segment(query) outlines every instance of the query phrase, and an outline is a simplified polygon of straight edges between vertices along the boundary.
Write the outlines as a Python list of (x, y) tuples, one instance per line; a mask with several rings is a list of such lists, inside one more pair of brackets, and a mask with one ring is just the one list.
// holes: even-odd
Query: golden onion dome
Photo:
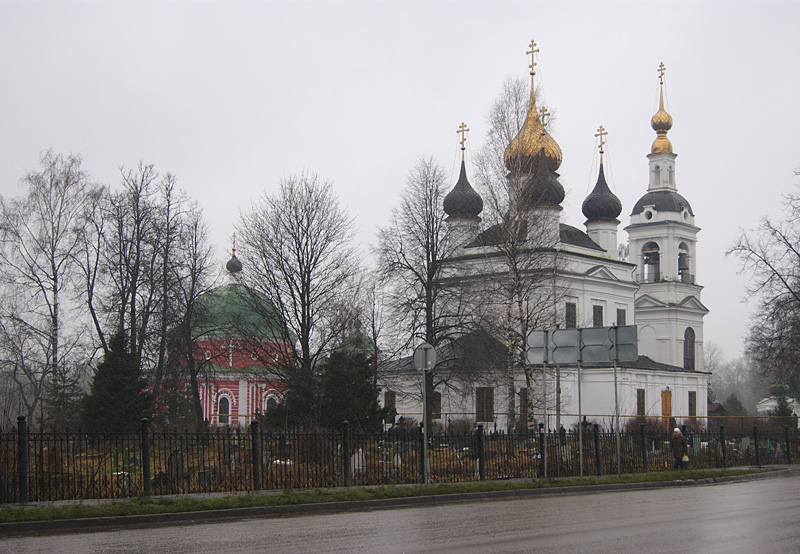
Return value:
[[(549, 169), (554, 172), (560, 167), (562, 160), (562, 152), (559, 145), (547, 132), (536, 106), (534, 91), (532, 82), (532, 87), (528, 113), (524, 123), (517, 134), (510, 142), (505, 151), (504, 160), (506, 167), (511, 171), (516, 171), (529, 174), (535, 166), (534, 162), (543, 150)], [(549, 115), (543, 110), (542, 116)]]
[(541, 116), (536, 105), (534, 76), (536, 61), (532, 58), (538, 50), (535, 42), (531, 41), (529, 53), (532, 57), (530, 68), (531, 82), (530, 97), (527, 116), (517, 135), (509, 142), (504, 154), (504, 162), (509, 171), (517, 173), (532, 173), (535, 167), (535, 162), (543, 150), (549, 169), (554, 172), (560, 167), (562, 160), (562, 153), (559, 145), (547, 132), (544, 119), (548, 114), (543, 106)]
[(664, 68), (662, 63), (660, 67), (660, 90), (659, 109), (651, 119), (651, 127), (658, 134), (652, 145), (651, 149), (651, 153), (655, 154), (660, 153), (673, 153), (672, 144), (666, 135), (673, 125), (673, 117), (664, 109), (663, 76), (663, 72)]

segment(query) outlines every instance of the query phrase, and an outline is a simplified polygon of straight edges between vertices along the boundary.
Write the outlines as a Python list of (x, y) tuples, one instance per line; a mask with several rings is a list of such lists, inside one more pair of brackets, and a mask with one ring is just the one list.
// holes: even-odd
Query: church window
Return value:
[(627, 325), (626, 318), (626, 310), (623, 308), (617, 308), (616, 313), (616, 325), (620, 326), (624, 326)]
[(637, 416), (645, 416), (646, 414), (645, 393), (645, 389), (637, 389)]
[(440, 391), (434, 391), (432, 397), (432, 404), (431, 419), (437, 420), (441, 419), (442, 396)]
[(567, 302), (565, 312), (565, 328), (577, 328), (577, 304), (574, 302)]
[(384, 407), (389, 411), (396, 409), (396, 395), (395, 391), (387, 390), (384, 393)]
[(660, 184), (661, 176), (661, 170), (660, 166), (656, 165), (654, 168), (653, 172), (654, 180), (654, 184), (658, 185)]
[(668, 171), (668, 183), (671, 185), (675, 184), (674, 183), (674, 168), (670, 166), (667, 171)]
[(692, 276), (690, 273), (688, 248), (685, 243), (680, 243), (678, 251), (678, 271), (681, 282), (693, 282)]
[(696, 398), (696, 391), (689, 391), (688, 395), (689, 413), (689, 417), (696, 417), (697, 413)]
[(218, 420), (219, 424), (224, 425), (229, 424), (230, 406), (230, 400), (224, 396), (219, 398), (218, 405)]
[(208, 350), (207, 349), (204, 353), (204, 356), (205, 360), (209, 360), (211, 357), (211, 352)]
[(604, 323), (603, 312), (603, 305), (593, 305), (593, 327), (602, 327)]
[(642, 265), (643, 269), (642, 280), (644, 282), (656, 282), (660, 280), (660, 253), (658, 245), (654, 242), (647, 242), (642, 249)]
[(691, 370), (695, 370), (695, 332), (690, 326), (685, 330), (684, 337), (684, 369)]
[(493, 392), (493, 388), (489, 387), (476, 387), (476, 421), (481, 422), (488, 422), (493, 421), (494, 417)]

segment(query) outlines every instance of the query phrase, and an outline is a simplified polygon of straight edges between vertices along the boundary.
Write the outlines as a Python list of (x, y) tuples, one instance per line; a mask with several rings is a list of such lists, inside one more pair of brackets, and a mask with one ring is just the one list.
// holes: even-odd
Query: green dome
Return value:
[[(195, 316), (191, 331), (195, 337), (204, 336), (209, 338), (237, 336), (256, 339), (271, 339), (283, 343), (287, 338), (287, 332), (283, 326), (272, 302), (264, 294), (250, 289), (240, 284), (229, 284), (211, 290), (203, 294), (197, 299)], [(288, 337), (292, 341), (291, 333)]]

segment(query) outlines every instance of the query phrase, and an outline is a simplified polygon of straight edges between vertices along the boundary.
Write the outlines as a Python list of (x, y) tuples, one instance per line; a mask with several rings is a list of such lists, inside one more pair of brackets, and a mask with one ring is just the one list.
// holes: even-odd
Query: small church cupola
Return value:
[(604, 149), (604, 141), (603, 137), (607, 134), (603, 126), (600, 126), (596, 135), (600, 137), (600, 161), (598, 178), (595, 186), (591, 193), (587, 196), (582, 205), (582, 211), (587, 219), (587, 223), (597, 221), (616, 221), (622, 210), (622, 205), (618, 197), (609, 189), (604, 173), (603, 159)]
[(443, 201), (443, 208), (448, 217), (446, 219), (454, 244), (461, 246), (465, 245), (477, 236), (481, 219), (479, 215), (483, 208), (483, 201), (481, 197), (472, 187), (467, 179), (465, 160), (465, 152), (466, 134), (469, 130), (463, 121), (456, 131), (461, 135), (460, 143), (461, 151), (461, 163), (459, 179), (453, 188), (445, 197)]
[(226, 264), (226, 270), (234, 277), (243, 270), (243, 266), (240, 260), (236, 257), (235, 238), (235, 232), (233, 236), (232, 256)]
[(509, 171), (518, 174), (527, 174), (532, 173), (536, 167), (539, 154), (543, 151), (550, 171), (555, 172), (560, 167), (562, 160), (562, 154), (559, 144), (547, 133), (545, 116), (537, 110), (535, 92), (535, 54), (539, 52), (536, 43), (532, 40), (526, 53), (531, 55), (530, 73), (531, 79), (530, 97), (527, 115), (525, 120), (516, 136), (509, 142), (504, 154), (504, 162)]
[(662, 61), (659, 66), (659, 83), (660, 87), (659, 96), (659, 109), (653, 116), (651, 120), (651, 127), (658, 134), (652, 145), (651, 150), (651, 154), (668, 153), (673, 153), (671, 141), (666, 136), (673, 124), (672, 116), (664, 109), (664, 97), (663, 76), (666, 69)]
[(463, 121), (457, 131), (462, 137), (460, 142), (462, 154), (459, 179), (451, 191), (445, 197), (443, 203), (443, 207), (446, 214), (452, 218), (469, 218), (473, 219), (478, 218), (483, 208), (483, 201), (480, 195), (473, 189), (468, 180), (466, 172), (465, 159), (465, 152), (466, 132), (469, 130)]
[(589, 237), (604, 249), (607, 257), (616, 259), (617, 255), (617, 234), (619, 222), (617, 218), (622, 210), (622, 205), (619, 199), (609, 188), (605, 178), (603, 162), (604, 148), (604, 138), (608, 133), (602, 125), (598, 129), (598, 133), (594, 136), (599, 137), (600, 161), (598, 177), (595, 187), (582, 203), (582, 211), (587, 219), (585, 223)]

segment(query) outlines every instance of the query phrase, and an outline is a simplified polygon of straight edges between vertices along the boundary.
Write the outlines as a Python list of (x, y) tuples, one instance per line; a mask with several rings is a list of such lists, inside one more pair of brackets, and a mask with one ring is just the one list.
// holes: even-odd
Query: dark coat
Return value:
[(688, 453), (688, 448), (686, 439), (681, 433), (676, 433), (671, 436), (670, 440), (670, 444), (673, 454), (676, 459), (679, 459)]

